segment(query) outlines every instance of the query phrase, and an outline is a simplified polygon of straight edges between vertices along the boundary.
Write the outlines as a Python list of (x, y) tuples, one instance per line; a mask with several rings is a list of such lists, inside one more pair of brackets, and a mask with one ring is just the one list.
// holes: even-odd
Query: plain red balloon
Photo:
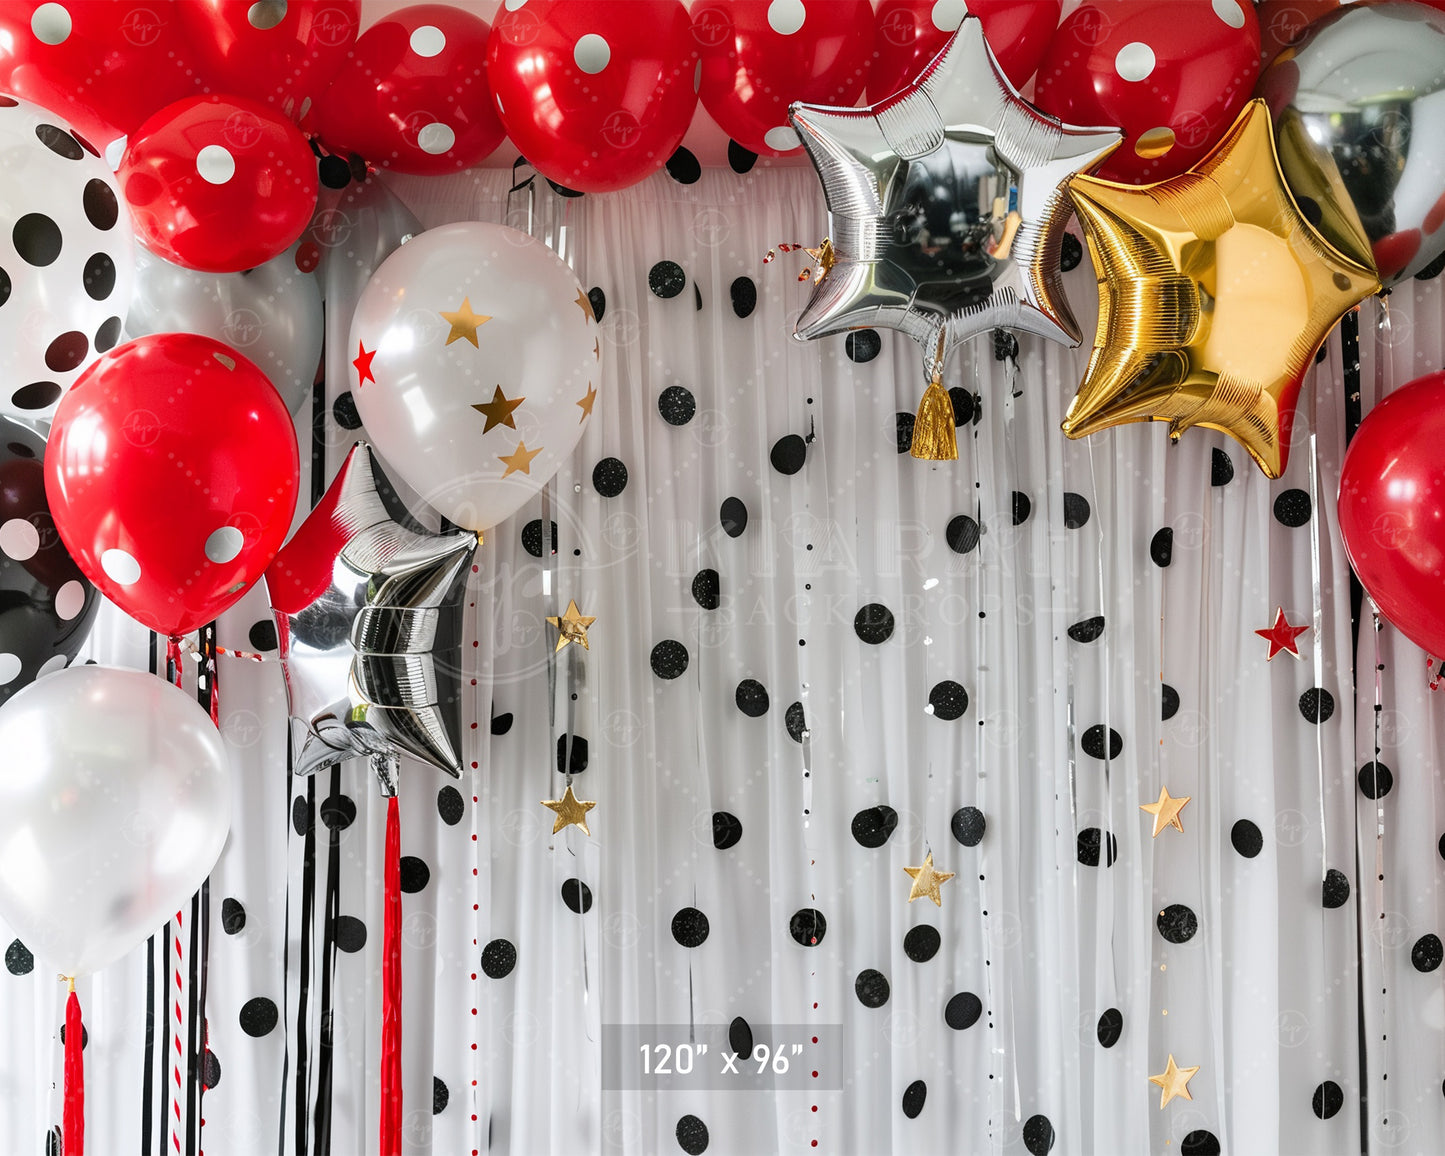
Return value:
[(195, 53), (208, 91), (246, 97), (266, 104), (292, 120), (299, 120), (345, 62), (359, 31), (361, 0), (187, 0), (178, 7), (182, 28)]
[(135, 130), (155, 111), (199, 89), (199, 78), (192, 70), (188, 45), (181, 34), (176, 0), (151, 0), (138, 4), (107, 0), (0, 0), (0, 90), (25, 98), (63, 117), (98, 149)]
[(701, 0), (692, 8), (693, 32), (702, 53), (700, 100), (719, 126), (738, 144), (761, 155), (782, 156), (801, 147), (786, 114), (793, 101), (836, 106), (855, 106), (867, 83), (873, 53), (874, 15), (868, 0)]
[(1098, 170), (1099, 177), (1131, 184), (1156, 182), (1181, 173), (1210, 152), (1251, 96), (1259, 72), (1260, 34), (1250, 0), (1089, 0), (1066, 17), (1051, 42), (1035, 78), (1034, 103), (1044, 111), (1074, 126), (1116, 126), (1124, 132), (1124, 141)]
[(1415, 380), (1390, 394), (1366, 415), (1348, 448), (1343, 464), (1338, 509), (1342, 536), (1354, 571), (1386, 619), (1432, 656), (1445, 657), (1445, 455), (1445, 373), (1438, 373)]
[(308, 226), (317, 203), (318, 183), (316, 158), (299, 130), (273, 109), (243, 98), (195, 97), (172, 104), (145, 122), (130, 142), (116, 176), (130, 209), (135, 236), (153, 253), (186, 268), (215, 273), (239, 272), (259, 266), (287, 249)]
[(869, 101), (877, 102), (900, 91), (917, 78), (953, 35), (966, 13), (980, 17), (986, 39), (1001, 68), (1016, 89), (1023, 87), (1039, 66), (1061, 16), (1062, 0), (972, 0), (966, 5), (945, 0), (881, 0), (876, 15), (875, 53), (868, 84)]
[(484, 69), (490, 25), (472, 13), (439, 3), (404, 8), (382, 19), (360, 36), (346, 62), (305, 122), (333, 153), (356, 152), (375, 166), (409, 174), (446, 174), (476, 165), (499, 146), (506, 134), (497, 116)]
[(299, 489), (297, 441), (292, 421), (276, 389), (252, 362), (220, 342), (190, 333), (146, 336), (117, 347), (88, 368), (57, 406), (45, 457), (46, 491), (59, 535), (88, 578), (116, 605), (150, 628), (173, 638), (200, 627), (234, 604), (271, 562), (289, 530)]
[(505, 130), (518, 149), (542, 176), (579, 192), (607, 192), (633, 185), (666, 163), (683, 140), (696, 106), (695, 75), (698, 51), (689, 16), (679, 0), (632, 0), (622, 9), (606, 0), (534, 0), (514, 10), (499, 9), (488, 45), (487, 75)]

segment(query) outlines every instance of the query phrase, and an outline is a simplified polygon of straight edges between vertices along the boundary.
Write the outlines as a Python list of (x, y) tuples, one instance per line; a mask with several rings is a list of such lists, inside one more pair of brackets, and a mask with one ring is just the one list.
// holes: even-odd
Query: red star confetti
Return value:
[(1310, 628), (1306, 625), (1291, 626), (1286, 619), (1283, 610), (1279, 607), (1274, 624), (1268, 629), (1253, 631), (1259, 636), (1268, 640), (1270, 645), (1267, 661), (1271, 659), (1284, 650), (1297, 658), (1301, 657), (1297, 647), (1296, 639)]

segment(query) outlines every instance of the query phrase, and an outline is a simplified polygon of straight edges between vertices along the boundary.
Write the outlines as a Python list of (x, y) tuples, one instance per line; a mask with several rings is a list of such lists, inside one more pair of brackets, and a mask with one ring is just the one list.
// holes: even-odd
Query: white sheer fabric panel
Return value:
[[(1356, 799), (1360, 890), (1362, 989), (1368, 1076), (1368, 1142), (1371, 1150), (1421, 1154), (1438, 1150), (1445, 1125), (1445, 998), (1438, 969), (1424, 972), (1415, 963), (1417, 950), (1428, 967), (1429, 938), (1445, 936), (1445, 898), (1440, 887), (1445, 852), (1445, 787), (1440, 776), (1445, 753), (1445, 690), (1430, 692), (1426, 675), (1426, 655), (1387, 623), (1372, 637), (1370, 604), (1367, 596), (1359, 636), (1354, 766), (1361, 769), (1376, 758), (1393, 773), (1393, 788), (1374, 800), (1357, 790)], [(1365, 410), (1394, 389), (1445, 366), (1445, 294), (1439, 279), (1398, 287), (1389, 298), (1388, 321), (1374, 302), (1361, 310), (1362, 400)], [(1379, 711), (1372, 670), (1379, 660)]]
[[(979, 393), (982, 420), (960, 428), (960, 461), (933, 465), (896, 454), (896, 413), (914, 410), (921, 386), (912, 345), (883, 332), (881, 356), (854, 364), (841, 337), (800, 345), (789, 336), (809, 287), (795, 281), (802, 261), (761, 256), (781, 241), (814, 243), (826, 224), (810, 171), (708, 172), (691, 187), (658, 176), (626, 195), (546, 199), (537, 231), (564, 224), (583, 285), (604, 290), (604, 385), (580, 451), (545, 494), (486, 538), (468, 600), (475, 602), (476, 680), (460, 823), (443, 823), (436, 808), (443, 775), (408, 764), (402, 773), (402, 851), (429, 868), (429, 883), (404, 897), (406, 1154), (678, 1152), (678, 1120), (692, 1114), (708, 1127), (710, 1153), (1026, 1152), (1050, 1128), (1056, 1154), (1185, 1150), (1211, 1132), (1226, 1153), (1359, 1151), (1361, 1074), (1358, 1039), (1363, 991), (1370, 1147), (1427, 1152), (1442, 1129), (1445, 999), (1410, 947), (1441, 924), (1436, 845), (1445, 813), (1436, 781), (1442, 708), (1425, 689), (1424, 658), (1387, 628), (1382, 634), (1384, 882), (1375, 879), (1377, 802), (1360, 796), (1354, 775), (1372, 747), (1373, 686), (1351, 705), (1349, 577), (1333, 509), (1344, 442), (1343, 366), (1338, 336), (1305, 391), (1288, 476), (1269, 483), (1223, 434), (1192, 430), (1172, 449), (1160, 424), (1069, 442), (1058, 432), (1084, 353), (1023, 339), (1016, 371), (985, 338), (965, 347), (944, 383)], [(331, 830), (318, 811), (311, 938), (300, 935), (304, 840), (292, 825), (280, 673), (272, 665), (229, 661), (222, 670), (223, 731), (235, 757), (234, 831), (211, 884), (210, 1042), (223, 1074), (203, 1102), (210, 1156), (376, 1149), (382, 808), (361, 765), (341, 773), (356, 820), (337, 833), (338, 911), (366, 927), (365, 946), (334, 955), (331, 1089), (319, 1085), (321, 912)], [(603, 1024), (775, 1023), (820, 1037), (822, 1091), (611, 1091), (601, 1066)], [(0, 978), (0, 1148), (44, 1152), (45, 1133), (60, 1120), (62, 988), (42, 965)], [(83, 985), (90, 1135), (98, 1151), (138, 1147), (145, 950)], [(1373, 303), (1363, 309), (1365, 408), (1384, 390), (1443, 363), (1438, 281), (1398, 290), (1377, 380)], [(389, 182), (425, 224), (504, 217), (510, 173)], [(587, 767), (572, 783), (594, 800), (591, 837), (555, 836), (538, 801), (562, 791), (557, 743), (586, 739)], [(349, 386), (346, 325), (329, 301), (328, 470), (359, 432), (338, 429), (329, 406)], [(573, 598), (593, 616), (592, 650), (563, 652), (549, 690), (550, 633), (542, 621)], [(107, 612), (91, 648), (102, 659), (144, 666), (147, 635)], [(1183, 831), (1151, 837), (1141, 805), (1166, 787), (1190, 798)], [(906, 902), (908, 876), (930, 850), (946, 872), (942, 907)], [(1263, 660), (1275, 607), (1313, 629), (1299, 638), (1302, 660)], [(1198, 1064), (1191, 1100), (1162, 1110), (1147, 1076)], [(221, 644), (244, 648), (266, 609), (258, 591), (222, 621)], [(880, 847), (852, 833), (855, 815), (886, 805), (898, 825)], [(274, 1000), (282, 1021), (255, 1038), (240, 1028), (240, 1008), (258, 996)], [(693, 949), (674, 938), (672, 917), (686, 907), (706, 915), (708, 938)], [(865, 644), (853, 628), (864, 605), (893, 614), (892, 636)], [(952, 721), (925, 710), (938, 683), (967, 691), (967, 709)], [(1155, 925), (1171, 904), (1197, 916), (1197, 933), (1169, 943)], [(684, 386), (697, 414), (680, 427), (659, 416), (658, 396)], [(983, 1012), (969, 1028), (950, 1028), (944, 1008), (958, 992), (974, 993)], [(664, 300), (648, 288), (649, 269), (676, 261), (689, 282)], [(806, 464), (784, 475), (770, 462), (779, 438), (806, 438)], [(556, 521), (556, 553), (537, 557), (522, 544), (526, 523)], [(681, 677), (653, 673), (650, 655), (672, 639), (687, 650)], [(499, 980), (479, 965), (483, 947), (514, 945), (518, 966)], [(1066, 283), (1090, 327), (1095, 293), (1087, 260)], [(790, 918), (815, 909), (828, 921), (817, 947), (790, 934)], [(1300, 696), (1315, 687), (1333, 696), (1334, 714), (1317, 725), (1301, 715)], [(626, 488), (598, 493), (594, 465), (614, 456), (628, 468)], [(1273, 505), (1281, 493), (1309, 494), (1311, 517), (1287, 526)], [(708, 610), (690, 589), (700, 569), (719, 573), (721, 605)], [(941, 933), (936, 953), (911, 959), (905, 935), (926, 924)], [(735, 703), (738, 683), (756, 680), (769, 710), (751, 718)], [(1324, 908), (1320, 888), (1330, 868), (1351, 888), (1344, 907)], [(1311, 1098), (1325, 1080), (1340, 1087), (1343, 1107), (1319, 1119)], [(950, 820), (977, 807), (987, 832), (961, 844)], [(734, 279), (749, 277), (756, 310), (739, 318), (729, 304)], [(1262, 832), (1262, 851), (1241, 855), (1230, 838), (1239, 820)], [(748, 522), (737, 538), (719, 520), (724, 499), (746, 505)], [(877, 1008), (854, 994), (869, 969), (887, 980)], [(246, 911), (245, 928), (220, 929), (220, 903), (233, 897)], [(735, 815), (740, 840), (719, 850), (713, 815)], [(927, 1099), (914, 1119), (901, 1111), (905, 1090), (922, 1079)], [(1151, 542), (1172, 527), (1172, 564), (1151, 561)], [(303, 958), (310, 979), (304, 1043), (297, 1026)], [(561, 898), (580, 879), (592, 896), (584, 915)], [(1100, 1016), (1117, 1009), (1119, 1042), (1104, 1048)], [(1374, 664), (1368, 608), (1361, 631), (1361, 671)], [(1161, 719), (1162, 682), (1178, 692), (1178, 713)], [(1234, 466), (1227, 483), (1211, 485), (1222, 449)]]

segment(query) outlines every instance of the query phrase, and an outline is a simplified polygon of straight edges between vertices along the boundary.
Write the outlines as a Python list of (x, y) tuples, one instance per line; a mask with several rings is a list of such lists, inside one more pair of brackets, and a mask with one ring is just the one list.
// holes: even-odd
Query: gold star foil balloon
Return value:
[(381, 497), (389, 486), (367, 443), (355, 445), (325, 495), (265, 572), (277, 628), (292, 725), (295, 773), (310, 774), (352, 757), (370, 757), (386, 793), (395, 793), (396, 756), (403, 752), (459, 778), (462, 770), (461, 657), (466, 583), (479, 535), (465, 531), (431, 532), (396, 518)]
[[(860, 109), (794, 104), (789, 117), (821, 179), (829, 212), (829, 252), (794, 335), (806, 340), (862, 326), (881, 326), (904, 332), (920, 345), (928, 375), (935, 380), (952, 349), (974, 335), (1002, 327), (1077, 345), (1081, 335), (1062, 292), (1059, 248), (1071, 210), (1064, 186), (1068, 178), (1103, 159), (1122, 139), (1116, 129), (1066, 126), (1029, 106), (1000, 72), (976, 17), (967, 17), (945, 47), (911, 86), (879, 103)], [(915, 456), (956, 458), (951, 407), (936, 403), (920, 410)], [(947, 395), (929, 388), (933, 403)]]
[(1374, 271), (1333, 248), (1302, 216), (1282, 176), (1264, 101), (1249, 103), (1215, 150), (1192, 170), (1154, 185), (1128, 186), (1079, 175), (1068, 183), (1098, 277), (1099, 317), (1094, 350), (1062, 428), (1072, 439), (1132, 421), (1168, 421), (1171, 440), (1196, 425), (1224, 431), (1242, 444), (1269, 478), (1279, 478), (1286, 467), (1293, 419), (1301, 381), (1328, 332), (1346, 311), (1381, 287)]

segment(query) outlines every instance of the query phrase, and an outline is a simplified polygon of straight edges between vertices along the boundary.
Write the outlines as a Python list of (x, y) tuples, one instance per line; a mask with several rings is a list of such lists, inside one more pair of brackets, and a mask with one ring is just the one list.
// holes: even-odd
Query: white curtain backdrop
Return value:
[[(1272, 484), (1226, 436), (1193, 429), (1173, 448), (1157, 423), (1070, 442), (1057, 430), (1085, 356), (1031, 339), (972, 342), (949, 366), (961, 437), (957, 463), (923, 463), (897, 451), (921, 391), (914, 348), (888, 331), (796, 344), (790, 328), (808, 293), (795, 254), (761, 264), (779, 242), (817, 243), (827, 224), (815, 176), (796, 170), (708, 171), (690, 186), (660, 175), (623, 194), (562, 201), (543, 191), (531, 227), (562, 249), (602, 308), (604, 385), (582, 446), (541, 498), (487, 535), (469, 591), (467, 763), (461, 783), (411, 762), (402, 767), (406, 1154), (740, 1153), (1256, 1153), (1437, 1152), (1445, 1128), (1445, 994), (1438, 971), (1445, 797), (1438, 781), (1445, 700), (1427, 690), (1424, 656), (1362, 610), (1359, 701), (1351, 687), (1351, 584), (1333, 507), (1346, 429), (1345, 358), (1337, 332), (1304, 392), (1287, 476)], [(374, 1152), (377, 1146), (383, 805), (360, 762), (311, 783), (287, 778), (284, 693), (277, 664), (229, 660), (221, 667), (222, 723), (236, 775), (233, 833), (210, 884), (202, 1141), (207, 1156)], [(166, 1050), (165, 935), (83, 984), (90, 1150), (174, 1152), (162, 1089), (180, 1055)], [(41, 1154), (60, 1119), (62, 984), (12, 944), (0, 982), (0, 1151)], [(653, 1025), (650, 1040), (805, 1045), (777, 1092), (698, 1078), (663, 1091), (643, 1077), (636, 1047), (608, 1059), (616, 1025)], [(1445, 361), (1439, 280), (1397, 289), (1384, 332), (1372, 301), (1360, 313), (1363, 405)], [(444, 180), (389, 180), (425, 227), (460, 219), (528, 221), (508, 172), (480, 171)], [(348, 302), (332, 288), (322, 439), (329, 472), (360, 432), (349, 409)], [(101, 660), (146, 667), (149, 636), (107, 607), (91, 650)], [(222, 646), (267, 646), (265, 593), (253, 590), (220, 624)], [(546, 619), (572, 600), (596, 618), (589, 649), (554, 656)], [(339, 196), (332, 260), (364, 259), (366, 220), (350, 189)], [(539, 799), (559, 797), (568, 765), (593, 831), (553, 834)], [(930, 854), (945, 873), (941, 906), (907, 900), (910, 868)], [(1300, 658), (1264, 659), (1277, 606), (1301, 625)], [(1164, 1111), (1150, 1081), (1170, 1057), (1199, 1073)], [(1163, 788), (1189, 798), (1179, 833), (1139, 810)], [(1066, 278), (1070, 299), (1091, 328), (1096, 291), (1087, 259)]]

